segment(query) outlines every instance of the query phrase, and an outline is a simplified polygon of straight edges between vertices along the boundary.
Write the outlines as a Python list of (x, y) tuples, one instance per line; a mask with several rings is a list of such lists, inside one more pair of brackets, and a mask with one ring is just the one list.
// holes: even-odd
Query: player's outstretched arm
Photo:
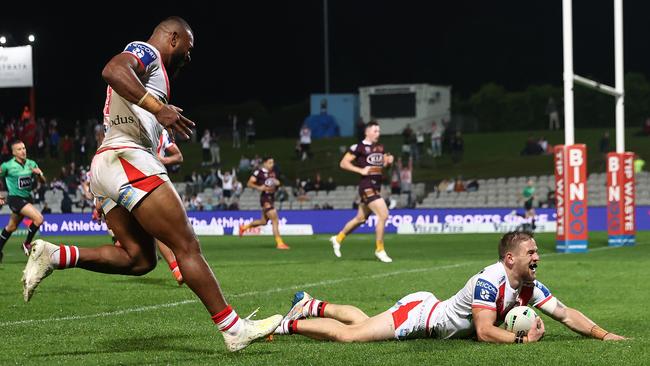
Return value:
[(560, 322), (573, 331), (584, 336), (590, 337), (607, 341), (612, 340), (625, 340), (626, 338), (607, 331), (601, 328), (594, 322), (581, 312), (573, 308), (567, 307), (558, 301), (555, 309), (551, 312), (546, 311), (542, 306), (542, 311), (554, 319)]
[(496, 321), (496, 311), (490, 309), (480, 308), (473, 308), (472, 311), (473, 319), (476, 330), (477, 338), (480, 342), (499, 343), (525, 343), (538, 341), (543, 337), (545, 330), (543, 321), (538, 317), (534, 326), (532, 327), (527, 336), (519, 337), (515, 334), (507, 331), (494, 325)]

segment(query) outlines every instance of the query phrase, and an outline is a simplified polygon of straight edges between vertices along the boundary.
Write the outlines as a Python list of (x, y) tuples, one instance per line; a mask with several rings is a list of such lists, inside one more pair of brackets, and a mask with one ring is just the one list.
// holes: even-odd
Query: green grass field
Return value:
[[(23, 303), (20, 276), (27, 259), (20, 253), (18, 237), (8, 242), (0, 272), (0, 364), (74, 364), (87, 365), (110, 364), (244, 364), (249, 365), (292, 364), (363, 365), (468, 364), (531, 364), (542, 365), (565, 364), (647, 364), (650, 344), (644, 324), (648, 317), (642, 310), (650, 300), (647, 266), (650, 255), (650, 234), (642, 232), (637, 235), (638, 245), (624, 248), (606, 248), (606, 233), (596, 232), (590, 235), (590, 252), (585, 254), (555, 254), (554, 235), (540, 234), (537, 239), (542, 256), (537, 275), (562, 302), (582, 311), (604, 328), (633, 339), (623, 342), (609, 343), (583, 338), (545, 316), (547, 335), (540, 343), (520, 345), (483, 344), (470, 340), (419, 340), (402, 342), (392, 341), (367, 344), (340, 344), (314, 341), (301, 336), (277, 336), (273, 342), (256, 343), (238, 354), (229, 354), (208, 314), (186, 286), (178, 287), (163, 261), (151, 274), (139, 277), (96, 274), (79, 269), (57, 271), (42, 283), (30, 303)], [(404, 295), (421, 290), (431, 291), (443, 299), (455, 294), (473, 274), (496, 260), (497, 235), (387, 236), (386, 246), (395, 263), (384, 264), (374, 260), (372, 235), (350, 235), (343, 247), (343, 259), (335, 259), (326, 236), (288, 237), (291, 251), (275, 251), (271, 238), (202, 237), (203, 250), (229, 300), (243, 317), (261, 305), (258, 318), (288, 311), (293, 292), (304, 289), (315, 296), (336, 303), (352, 303), (371, 315), (385, 310)], [(107, 242), (107, 237), (48, 237), (49, 241), (88, 246)]]

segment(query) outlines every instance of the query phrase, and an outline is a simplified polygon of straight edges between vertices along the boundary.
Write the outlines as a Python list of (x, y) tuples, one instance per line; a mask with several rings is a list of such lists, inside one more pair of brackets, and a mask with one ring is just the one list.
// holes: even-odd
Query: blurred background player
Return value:
[(291, 249), (288, 245), (284, 243), (279, 231), (279, 223), (277, 211), (274, 207), (274, 195), (281, 183), (277, 178), (273, 169), (274, 165), (274, 160), (271, 156), (263, 157), (261, 167), (255, 170), (247, 182), (247, 187), (253, 189), (260, 191), (260, 203), (262, 210), (261, 219), (253, 221), (245, 225), (239, 227), (239, 235), (242, 236), (248, 229), (267, 224), (269, 218), (272, 223), (272, 229), (276, 244), (276, 248), (282, 250)]
[(29, 218), (31, 222), (28, 227), (28, 233), (22, 245), (25, 255), (29, 255), (32, 240), (43, 222), (43, 215), (33, 205), (32, 191), (35, 186), (34, 178), (37, 178), (44, 184), (46, 180), (43, 173), (38, 166), (36, 162), (27, 158), (27, 153), (25, 145), (21, 140), (12, 141), (11, 147), (13, 158), (6, 162), (0, 164), (0, 176), (5, 178), (6, 185), (8, 192), (8, 196), (0, 201), (1, 204), (7, 203), (12, 211), (8, 222), (0, 235), (0, 262), (2, 261), (3, 255), (2, 249), (6, 243), (23, 219), (25, 217)]
[(393, 261), (387, 254), (384, 247), (384, 230), (389, 211), (384, 200), (381, 196), (382, 174), (383, 168), (393, 163), (393, 156), (384, 151), (384, 146), (378, 143), (380, 135), (380, 128), (377, 122), (372, 121), (365, 125), (365, 139), (359, 143), (351, 146), (340, 162), (340, 167), (345, 170), (360, 174), (361, 177), (358, 188), (361, 201), (359, 205), (357, 215), (349, 221), (337, 235), (330, 238), (336, 258), (341, 256), (341, 245), (346, 236), (365, 222), (372, 212), (377, 216), (376, 226), (376, 245), (375, 256), (384, 263), (389, 263)]
[(523, 215), (519, 215), (516, 210), (511, 211), (511, 215), (519, 216), (524, 218), (525, 222), (521, 225), (520, 230), (525, 231), (533, 232), (536, 228), (535, 223), (535, 219), (536, 213), (534, 207), (534, 201), (536, 197), (535, 193), (536, 189), (533, 180), (528, 180), (525, 187), (523, 188), (519, 201), (523, 201), (524, 213)]
[(466, 284), (457, 294), (442, 302), (429, 292), (418, 292), (407, 295), (388, 310), (373, 317), (368, 317), (362, 310), (350, 305), (337, 305), (313, 298), (303, 291), (296, 293), (293, 306), (275, 333), (280, 334), (300, 334), (314, 339), (344, 342), (366, 342), (396, 339), (401, 340), (420, 338), (450, 339), (455, 338), (475, 338), (480, 342), (503, 343), (525, 343), (540, 341), (545, 331), (543, 321), (538, 317), (527, 335), (515, 334), (499, 327), (509, 310), (518, 305), (531, 305), (578, 334), (602, 340), (625, 340), (621, 336), (605, 331), (578, 310), (565, 306), (540, 282), (536, 280), (536, 270), (539, 257), (536, 243), (531, 233), (511, 232), (503, 235), (498, 248), (500, 261), (487, 267), (469, 279)]
[(105, 65), (101, 75), (109, 85), (104, 111), (111, 125), (91, 164), (91, 190), (100, 203), (108, 224), (113, 230), (121, 246), (107, 245), (91, 248), (81, 248), (71, 245), (56, 245), (40, 240), (34, 241), (23, 276), (24, 300), (29, 301), (39, 283), (55, 269), (78, 267), (95, 272), (131, 275), (143, 275), (155, 268), (157, 260), (154, 237), (160, 239), (173, 251), (187, 285), (201, 301), (223, 336), (226, 348), (233, 352), (247, 347), (250, 343), (272, 333), (283, 317), (278, 315), (257, 321), (240, 318), (232, 307), (228, 304), (212, 271), (202, 254), (200, 246), (178, 194), (170, 182), (165, 168), (155, 153), (163, 128), (172, 128), (184, 138), (189, 139), (195, 124), (181, 114), (182, 109), (167, 103), (170, 94), (168, 76), (174, 77), (183, 66), (190, 61), (190, 53), (194, 45), (194, 35), (189, 25), (180, 17), (170, 17), (158, 24), (147, 42), (131, 42)]

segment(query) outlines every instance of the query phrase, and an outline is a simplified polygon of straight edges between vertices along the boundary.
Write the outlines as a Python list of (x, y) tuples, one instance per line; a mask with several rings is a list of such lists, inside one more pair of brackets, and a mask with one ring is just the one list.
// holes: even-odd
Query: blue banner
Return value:
[[(423, 224), (430, 223), (450, 223), (454, 224), (471, 223), (514, 223), (523, 218), (511, 215), (512, 209), (498, 208), (500, 209), (485, 208), (481, 209), (410, 209), (391, 210), (387, 224), (386, 233), (395, 233), (399, 225), (403, 223)], [(355, 216), (357, 210), (287, 210), (279, 211), (279, 216), (282, 224), (311, 224), (315, 234), (327, 234), (338, 233), (348, 220)], [(106, 231), (106, 225), (97, 223), (91, 220), (91, 214), (51, 214), (45, 215), (45, 220), (40, 230), (42, 235), (104, 235)], [(204, 211), (200, 212), (188, 212), (189, 219), (194, 226), (219, 225), (223, 227), (226, 235), (230, 235), (234, 226), (252, 221), (260, 217), (261, 211)], [(588, 209), (588, 230), (593, 231), (605, 231), (607, 215), (605, 207), (594, 207)], [(637, 206), (636, 210), (637, 230), (650, 230), (650, 206)], [(555, 222), (555, 209), (536, 209), (537, 215), (537, 223)], [(356, 230), (357, 233), (373, 233), (376, 221), (373, 214), (368, 221)], [(5, 226), (10, 215), (0, 215), (0, 225)], [(519, 210), (518, 214), (523, 214), (523, 210)]]

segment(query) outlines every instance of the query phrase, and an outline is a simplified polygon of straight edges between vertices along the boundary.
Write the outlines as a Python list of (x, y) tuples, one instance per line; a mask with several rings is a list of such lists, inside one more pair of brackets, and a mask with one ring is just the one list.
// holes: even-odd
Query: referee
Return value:
[(31, 248), (31, 242), (34, 236), (43, 222), (43, 216), (32, 204), (33, 201), (31, 192), (35, 185), (35, 178), (38, 178), (42, 183), (46, 182), (45, 177), (35, 161), (28, 159), (25, 144), (19, 140), (15, 140), (11, 145), (12, 153), (14, 157), (10, 160), (0, 165), (0, 177), (5, 177), (8, 193), (8, 197), (5, 199), (0, 198), (0, 201), (6, 201), (12, 212), (11, 216), (7, 224), (0, 234), (0, 262), (3, 256), (2, 251), (5, 244), (17, 227), (25, 216), (33, 221), (28, 228), (28, 234), (23, 244), (23, 250), (28, 256)]

